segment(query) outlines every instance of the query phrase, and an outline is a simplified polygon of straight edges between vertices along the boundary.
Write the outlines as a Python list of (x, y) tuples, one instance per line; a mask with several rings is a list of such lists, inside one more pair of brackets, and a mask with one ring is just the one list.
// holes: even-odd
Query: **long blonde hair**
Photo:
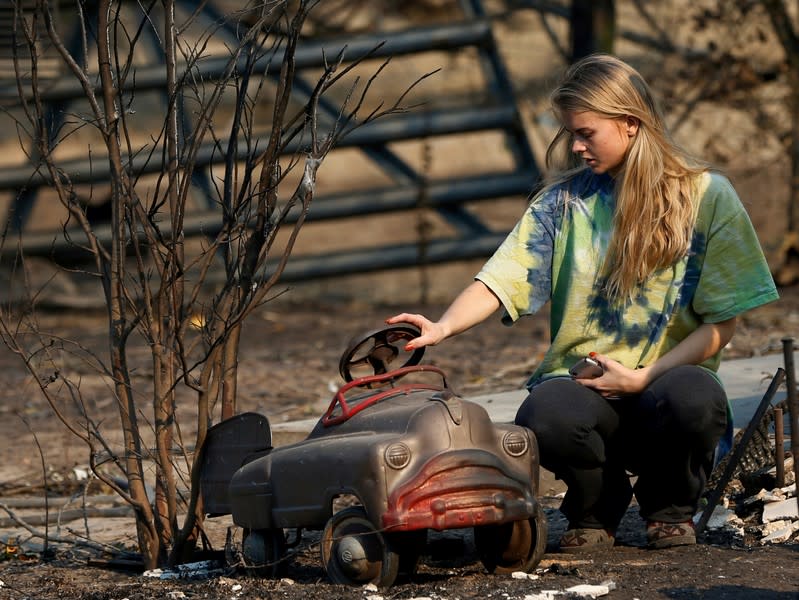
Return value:
[[(603, 117), (616, 119), (633, 117), (639, 121), (638, 131), (632, 139), (622, 166), (615, 178), (616, 207), (614, 217), (614, 228), (604, 266), (605, 288), (609, 297), (618, 300), (631, 299), (636, 291), (654, 272), (672, 265), (685, 255), (689, 248), (696, 215), (692, 199), (698, 174), (706, 170), (706, 166), (681, 149), (670, 137), (662, 115), (645, 80), (633, 67), (613, 56), (598, 54), (584, 58), (571, 66), (549, 99), (557, 116), (561, 116), (568, 112), (593, 112)], [(562, 125), (548, 148), (546, 156), (547, 166), (559, 172), (555, 180), (564, 181), (585, 167), (579, 157), (571, 152), (573, 135)]]

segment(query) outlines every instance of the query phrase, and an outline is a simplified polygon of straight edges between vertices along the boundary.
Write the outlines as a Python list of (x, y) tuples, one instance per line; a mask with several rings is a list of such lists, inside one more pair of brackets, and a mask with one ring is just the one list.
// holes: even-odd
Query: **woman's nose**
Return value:
[(585, 151), (586, 150), (586, 146), (585, 145), (582, 141), (578, 139), (574, 139), (572, 143), (572, 148), (571, 148), (573, 153), (580, 153)]

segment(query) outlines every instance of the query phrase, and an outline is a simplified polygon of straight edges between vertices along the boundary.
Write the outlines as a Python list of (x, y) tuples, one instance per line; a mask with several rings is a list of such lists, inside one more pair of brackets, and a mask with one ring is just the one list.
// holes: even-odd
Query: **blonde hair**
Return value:
[[(695, 207), (692, 201), (697, 175), (706, 170), (706, 166), (688, 154), (671, 139), (660, 111), (646, 82), (636, 70), (621, 60), (612, 56), (599, 54), (584, 58), (571, 66), (550, 98), (553, 109), (559, 117), (571, 112), (593, 112), (602, 117), (614, 119), (635, 118), (639, 123), (637, 132), (631, 141), (623, 164), (615, 177), (616, 206), (613, 231), (603, 269), (605, 288), (609, 298), (618, 300), (631, 299), (636, 291), (654, 272), (672, 265), (685, 255), (689, 248), (696, 215)], [(557, 168), (556, 182), (563, 182), (585, 167), (579, 157), (572, 153), (573, 134), (562, 125), (548, 148), (546, 156), (547, 166)]]

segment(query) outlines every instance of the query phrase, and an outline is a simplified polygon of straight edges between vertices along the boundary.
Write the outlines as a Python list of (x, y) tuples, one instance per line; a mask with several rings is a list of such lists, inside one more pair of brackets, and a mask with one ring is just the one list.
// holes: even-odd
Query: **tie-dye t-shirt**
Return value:
[[(606, 355), (631, 368), (648, 365), (670, 350), (703, 323), (721, 322), (779, 297), (750, 219), (729, 181), (718, 173), (704, 173), (698, 181), (698, 213), (690, 249), (682, 260), (653, 274), (633, 300), (622, 307), (608, 303), (601, 291), (602, 282), (598, 278), (610, 239), (615, 201), (612, 178), (587, 171), (566, 183), (550, 189), (538, 197), (476, 277), (495, 293), (505, 309), (503, 319), (508, 325), (522, 316), (532, 314), (551, 299), (551, 346), (527, 385), (552, 377), (567, 375), (568, 367), (591, 351)], [(715, 373), (720, 361), (720, 352), (701, 365)]]

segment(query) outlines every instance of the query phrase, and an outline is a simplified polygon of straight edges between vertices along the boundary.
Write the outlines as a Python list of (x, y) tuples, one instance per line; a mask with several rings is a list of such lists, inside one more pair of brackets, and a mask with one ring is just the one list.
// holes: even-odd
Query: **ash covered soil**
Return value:
[(327, 583), (314, 553), (289, 569), (288, 579), (266, 580), (234, 574), (196, 581), (160, 580), (105, 569), (87, 568), (61, 558), (48, 564), (6, 564), (1, 573), (6, 584), (0, 593), (5, 598), (76, 598), (98, 600), (148, 600), (154, 598), (251, 598), (296, 600), (369, 599), (522, 599), (542, 594), (547, 590), (563, 592), (572, 586), (600, 584), (611, 581), (615, 587), (604, 596), (611, 599), (695, 599), (794, 600), (799, 584), (797, 547), (777, 546), (748, 550), (701, 544), (696, 546), (650, 552), (636, 547), (619, 546), (601, 555), (565, 560), (555, 555), (545, 555), (537, 579), (515, 579), (508, 575), (488, 575), (477, 563), (464, 565), (445, 561), (423, 564), (413, 581), (396, 584), (388, 590), (343, 587)]
[[(0, 599), (49, 598), (115, 599), (174, 598), (252, 598), (298, 600), (328, 600), (336, 598), (437, 599), (474, 598), (524, 599), (549, 590), (563, 592), (573, 586), (610, 584), (609, 599), (657, 598), (783, 600), (799, 598), (799, 544), (753, 545), (717, 533), (703, 537), (697, 546), (654, 551), (644, 548), (643, 524), (634, 505), (627, 513), (612, 551), (574, 558), (556, 553), (557, 539), (566, 526), (557, 508), (556, 486), (542, 485), (541, 496), (549, 521), (548, 550), (534, 579), (515, 579), (510, 575), (488, 574), (476, 558), (467, 533), (432, 534), (417, 575), (386, 590), (330, 585), (319, 560), (318, 533), (305, 533), (282, 580), (264, 580), (235, 569), (200, 579), (158, 579), (101, 562), (109, 557), (63, 544), (52, 544), (48, 561), (36, 552), (8, 553), (0, 563)], [(337, 373), (338, 358), (352, 335), (380, 327), (385, 317), (405, 309), (436, 316), (446, 307), (443, 303), (378, 303), (332, 300), (325, 305), (308, 301), (271, 304), (247, 326), (241, 359), (240, 410), (259, 410), (275, 422), (318, 416), (341, 381)], [(83, 464), (85, 451), (65, 434), (13, 357), (4, 352), (0, 358), (0, 376), (3, 380), (0, 419), (3, 453), (0, 499), (41, 494), (41, 461), (31, 431), (35, 432), (52, 483), (60, 480), (64, 495), (76, 490), (75, 468)], [(519, 388), (546, 346), (548, 331), (544, 313), (509, 329), (492, 320), (426, 353), (423, 361), (440, 365), (449, 375), (449, 384), (462, 396)], [(731, 359), (781, 351), (781, 338), (792, 335), (799, 322), (799, 286), (781, 289), (782, 300), (745, 315), (726, 356)], [(102, 348), (104, 327), (102, 313), (46, 313), (42, 319), (57, 322), (65, 336), (80, 334)], [(130, 518), (91, 521), (105, 540), (133, 548), (133, 526)], [(215, 536), (213, 550), (222, 550), (224, 533)], [(224, 530), (225, 523), (211, 523), (209, 527)], [(19, 540), (31, 538), (22, 531)], [(70, 526), (82, 531), (83, 523)]]

